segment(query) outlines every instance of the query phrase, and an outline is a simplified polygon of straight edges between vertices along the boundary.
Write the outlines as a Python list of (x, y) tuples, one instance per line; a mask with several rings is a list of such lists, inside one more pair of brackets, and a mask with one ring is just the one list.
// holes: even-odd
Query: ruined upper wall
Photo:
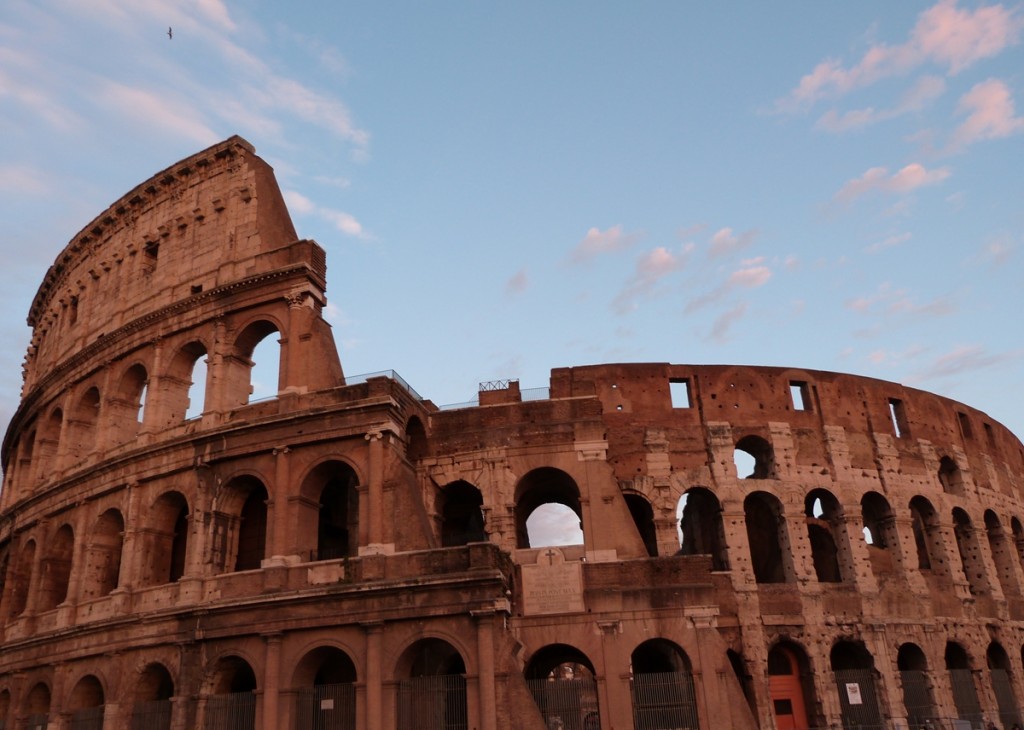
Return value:
[(26, 360), (26, 385), (75, 352), (121, 326), (195, 294), (280, 267), (283, 262), (268, 254), (293, 242), (297, 236), (270, 166), (255, 154), (252, 145), (236, 135), (165, 169), (123, 196), (78, 233), (52, 264), (32, 303), (28, 318), (33, 334)]

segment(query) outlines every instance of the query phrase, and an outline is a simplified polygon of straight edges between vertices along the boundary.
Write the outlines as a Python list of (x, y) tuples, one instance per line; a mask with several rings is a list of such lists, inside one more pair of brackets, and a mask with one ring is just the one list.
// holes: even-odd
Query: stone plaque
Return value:
[(523, 615), (532, 615), (574, 613), (584, 612), (582, 577), (582, 563), (578, 561), (566, 563), (562, 551), (557, 548), (542, 548), (538, 554), (536, 564), (521, 566), (523, 585)]

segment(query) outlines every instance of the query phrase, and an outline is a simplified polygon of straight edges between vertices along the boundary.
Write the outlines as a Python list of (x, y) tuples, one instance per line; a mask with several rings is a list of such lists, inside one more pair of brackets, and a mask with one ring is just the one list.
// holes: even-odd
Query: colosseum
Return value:
[[(1024, 445), (977, 408), (891, 382), (813, 370), (715, 365), (613, 364), (553, 369), (546, 390), (521, 390), (517, 381), (482, 383), (477, 402), (440, 409), (392, 371), (346, 376), (324, 313), (326, 254), (314, 241), (298, 239), (271, 169), (245, 140), (235, 136), (163, 170), (122, 197), (76, 235), (48, 270), (27, 314), (31, 331), (21, 401), (3, 441), (0, 523), (0, 728), (81, 730), (246, 729), (581, 730), (875, 728), (1009, 728), (1019, 721), (1024, 685)], [(276, 396), (252, 399), (253, 352), (266, 341), (277, 358)], [(553, 540), (538, 529), (537, 514), (568, 521), (572, 539)]]

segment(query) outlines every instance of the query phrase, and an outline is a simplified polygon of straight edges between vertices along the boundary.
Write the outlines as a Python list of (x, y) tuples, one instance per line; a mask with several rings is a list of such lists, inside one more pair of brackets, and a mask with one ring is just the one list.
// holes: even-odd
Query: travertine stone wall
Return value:
[[(0, 530), (0, 723), (21, 726), (132, 728), (310, 728), (319, 723), (378, 728), (422, 726), (496, 728), (796, 727), (854, 725), (900, 727), (953, 717), (1011, 725), (1024, 694), (1024, 448), (1015, 436), (980, 411), (934, 394), (864, 377), (798, 369), (668, 364), (615, 364), (553, 369), (547, 398), (525, 400), (517, 382), (486, 385), (476, 406), (440, 410), (393, 373), (345, 378), (323, 311), (327, 264), (317, 243), (297, 239), (270, 169), (244, 140), (234, 137), (162, 171), (119, 200), (82, 231), (57, 258), (32, 304), (23, 398), (4, 439)], [(250, 403), (252, 356), (260, 342), (277, 343), (277, 397)], [(565, 539), (540, 541), (534, 518), (559, 507)], [(552, 686), (572, 701), (556, 709)]]

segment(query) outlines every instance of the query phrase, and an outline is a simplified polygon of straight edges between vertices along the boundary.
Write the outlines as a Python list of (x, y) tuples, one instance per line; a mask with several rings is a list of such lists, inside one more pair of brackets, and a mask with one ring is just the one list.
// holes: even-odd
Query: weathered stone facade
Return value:
[[(542, 399), (508, 382), (481, 389), (479, 405), (441, 410), (392, 373), (346, 379), (324, 319), (326, 258), (317, 243), (298, 240), (270, 168), (237, 136), (174, 165), (125, 195), (75, 237), (50, 269), (32, 305), (22, 401), (3, 442), (4, 485), (0, 505), (0, 727), (113, 728), (760, 728), (919, 725), (926, 717), (1015, 722), (1024, 691), (1023, 446), (1009, 431), (974, 408), (898, 384), (834, 373), (779, 368), (630, 364), (555, 369)], [(585, 535), (580, 545), (531, 548), (528, 516), (551, 502), (572, 509)], [(280, 342), (277, 398), (249, 403), (253, 348), (268, 336)], [(753, 458), (753, 474), (737, 478), (736, 450)]]

